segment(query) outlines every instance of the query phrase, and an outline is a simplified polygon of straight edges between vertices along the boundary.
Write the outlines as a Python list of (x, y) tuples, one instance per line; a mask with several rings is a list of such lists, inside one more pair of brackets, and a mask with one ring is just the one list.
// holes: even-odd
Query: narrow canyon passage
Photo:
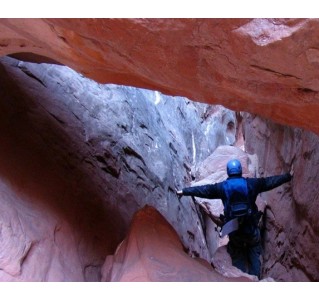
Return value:
[[(296, 175), (292, 184), (262, 195), (260, 200), (267, 205), (267, 218), (263, 260), (263, 277), (281, 281), (317, 281), (318, 255), (315, 246), (318, 240), (318, 222), (316, 218), (318, 198), (315, 187), (318, 177), (318, 136), (313, 133), (280, 125), (247, 113), (236, 113), (223, 107), (198, 103), (182, 97), (171, 97), (152, 91), (123, 86), (99, 84), (64, 66), (27, 63), (3, 56), (0, 62), (1, 147), (0, 151), (1, 181), (1, 239), (0, 280), (6, 281), (105, 281), (106, 257), (108, 261), (128, 233), (134, 214), (146, 205), (156, 208), (177, 233), (186, 254), (190, 259), (202, 258), (209, 264), (218, 244), (213, 234), (205, 236), (196, 207), (190, 199), (178, 200), (174, 190), (201, 180), (211, 180), (210, 175), (220, 176), (225, 160), (226, 147), (238, 146), (238, 156), (244, 148), (249, 155), (246, 168), (251, 176), (266, 176), (288, 172), (293, 161)], [(214, 280), (204, 275), (197, 280)]]
[[(203, 238), (203, 234), (196, 225), (197, 213), (186, 204), (178, 203), (175, 193), (175, 187), (191, 180), (191, 167), (207, 156), (220, 144), (235, 143), (235, 131), (229, 131), (229, 124), (235, 122), (235, 114), (223, 107), (213, 108), (208, 105), (194, 103), (184, 98), (170, 98), (155, 92), (111, 85), (100, 85), (63, 66), (30, 64), (8, 58), (1, 58), (1, 130), (2, 202), (11, 213), (2, 214), (4, 230), (2, 236), (3, 258), (1, 276), (2, 280), (96, 281), (101, 279), (101, 268), (106, 256), (114, 253), (115, 249), (125, 236), (134, 213), (146, 204), (153, 205), (166, 217), (179, 233), (189, 252), (207, 258), (209, 254)], [(17, 227), (19, 234), (11, 230), (11, 224)], [(41, 269), (33, 268), (38, 264), (42, 265)]]

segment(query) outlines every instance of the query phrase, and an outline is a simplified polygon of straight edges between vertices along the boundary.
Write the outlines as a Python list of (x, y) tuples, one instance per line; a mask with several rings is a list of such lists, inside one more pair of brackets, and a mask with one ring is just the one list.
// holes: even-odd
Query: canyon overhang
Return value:
[(113, 83), (157, 90), (169, 95), (177, 95), (184, 96), (196, 101), (214, 104), (221, 104), (234, 110), (245, 111), (265, 117), (280, 123), (301, 127), (319, 134), (319, 123), (317, 119), (319, 114), (319, 48), (319, 19), (313, 19), (84, 19), (32, 19), (0, 19), (0, 56), (11, 55), (22, 60), (63, 64), (100, 83)]

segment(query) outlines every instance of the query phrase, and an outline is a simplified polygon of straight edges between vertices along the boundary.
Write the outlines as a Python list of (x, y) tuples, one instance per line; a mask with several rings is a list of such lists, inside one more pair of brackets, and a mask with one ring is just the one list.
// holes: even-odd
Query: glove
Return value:
[(182, 196), (183, 195), (183, 191), (181, 190), (176, 190), (176, 194), (179, 196)]

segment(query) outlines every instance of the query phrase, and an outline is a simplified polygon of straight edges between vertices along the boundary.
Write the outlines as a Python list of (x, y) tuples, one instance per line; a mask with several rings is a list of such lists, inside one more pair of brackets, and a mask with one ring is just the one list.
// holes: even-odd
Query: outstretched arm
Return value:
[(181, 190), (177, 191), (176, 190), (177, 195), (182, 196), (182, 195), (189, 196), (195, 196), (197, 197), (210, 199), (221, 198), (221, 192), (218, 184), (209, 184), (207, 185), (197, 186), (185, 188)]
[(259, 187), (259, 192), (265, 192), (273, 189), (285, 183), (290, 181), (292, 178), (292, 177), (291, 173), (287, 173), (283, 175), (273, 176), (262, 178), (259, 179), (260, 186)]

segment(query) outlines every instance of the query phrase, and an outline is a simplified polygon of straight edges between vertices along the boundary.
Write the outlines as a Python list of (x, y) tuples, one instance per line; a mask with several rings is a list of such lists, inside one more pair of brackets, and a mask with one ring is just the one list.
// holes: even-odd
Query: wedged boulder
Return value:
[(198, 165), (195, 175), (195, 179), (197, 183), (201, 183), (205, 182), (214, 183), (225, 180), (227, 177), (226, 166), (228, 161), (232, 159), (237, 159), (242, 163), (243, 177), (258, 177), (258, 159), (256, 154), (249, 154), (240, 148), (228, 145), (222, 145), (217, 147), (215, 151)]
[[(213, 269), (208, 262), (201, 259), (192, 258), (184, 252), (182, 244), (176, 232), (173, 228), (156, 209), (150, 206), (146, 206), (136, 213), (134, 217), (128, 234), (124, 241), (120, 244), (113, 256), (108, 256), (102, 268), (102, 281), (123, 281), (127, 282), (136, 281), (144, 282), (149, 281), (157, 282), (168, 281), (181, 282), (196, 281), (212, 281), (216, 282), (233, 281), (251, 281), (247, 277), (236, 274), (236, 277), (230, 278), (223, 276)], [(234, 275), (229, 272), (229, 276)]]

